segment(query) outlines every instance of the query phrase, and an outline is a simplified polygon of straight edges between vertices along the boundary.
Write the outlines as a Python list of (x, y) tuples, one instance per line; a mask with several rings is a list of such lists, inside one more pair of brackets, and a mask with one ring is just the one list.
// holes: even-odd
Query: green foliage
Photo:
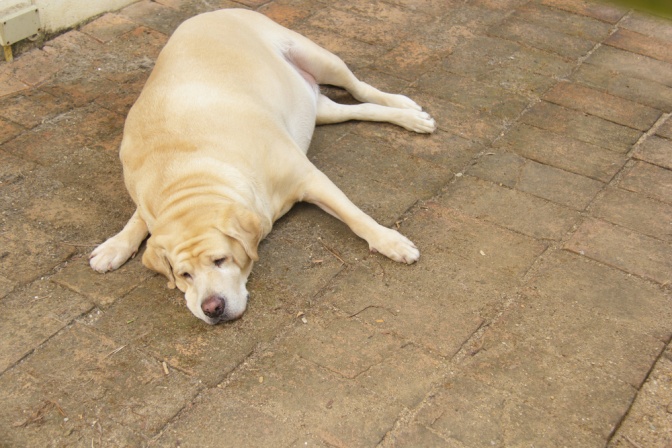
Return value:
[(672, 18), (672, 0), (610, 0), (610, 2), (621, 6), (651, 13), (657, 15), (669, 18)]

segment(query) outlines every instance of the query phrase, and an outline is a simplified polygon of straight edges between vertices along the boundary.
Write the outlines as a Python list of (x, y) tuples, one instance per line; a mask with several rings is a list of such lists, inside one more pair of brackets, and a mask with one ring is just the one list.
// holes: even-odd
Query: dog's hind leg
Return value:
[(297, 67), (313, 76), (318, 84), (328, 84), (344, 88), (354, 96), (358, 101), (396, 108), (404, 109), (423, 110), (414, 101), (404, 95), (392, 94), (381, 91), (359, 80), (339, 57), (304, 37), (294, 33), (293, 44), (289, 48), (287, 56)]
[(350, 120), (356, 120), (386, 122), (392, 123), (402, 127), (408, 130), (420, 133), (430, 133), (434, 131), (436, 127), (434, 120), (427, 113), (420, 110), (412, 109), (403, 109), (379, 105), (379, 104), (366, 103), (351, 105), (337, 104), (324, 95), (319, 95), (317, 105), (317, 115), (316, 122), (318, 125), (342, 122)]
[(136, 253), (141, 243), (148, 236), (148, 229), (146, 224), (139, 214), (137, 209), (124, 228), (117, 234), (110, 238), (100, 245), (91, 253), (89, 262), (91, 267), (95, 270), (102, 273), (117, 269)]

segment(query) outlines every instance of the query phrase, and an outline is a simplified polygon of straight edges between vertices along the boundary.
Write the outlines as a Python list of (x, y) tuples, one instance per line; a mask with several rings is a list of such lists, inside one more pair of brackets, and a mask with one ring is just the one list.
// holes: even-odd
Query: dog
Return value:
[[(340, 58), (261, 14), (247, 10), (227, 9), (198, 15), (181, 23), (160, 53), (153, 70), (125, 122), (120, 152), (125, 184), (137, 208), (125, 227), (90, 253), (90, 267), (102, 273), (116, 269), (133, 256), (150, 233), (142, 259), (143, 265), (166, 276), (169, 287), (183, 291), (189, 311), (208, 324), (234, 320), (243, 315), (249, 298), (246, 283), (254, 262), (258, 260), (258, 244), (271, 230), (273, 223), (299, 201), (312, 203), (344, 222), (354, 233), (369, 243), (370, 251), (380, 253), (395, 261), (411, 264), (419, 259), (419, 251), (412, 242), (395, 230), (380, 225), (351, 202), (344, 193), (310, 162), (306, 155), (315, 125), (357, 120), (389, 122), (418, 133), (433, 133), (436, 122), (407, 96), (385, 93), (357, 79)], [(362, 104), (339, 105), (320, 93), (319, 83), (342, 87)]]

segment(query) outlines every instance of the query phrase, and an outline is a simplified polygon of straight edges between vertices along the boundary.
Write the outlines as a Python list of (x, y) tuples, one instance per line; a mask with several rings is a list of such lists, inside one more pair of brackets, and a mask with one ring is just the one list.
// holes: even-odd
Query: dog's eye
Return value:
[(190, 279), (192, 278), (191, 274), (184, 272), (186, 273), (181, 273), (180, 276), (181, 276), (185, 279)]
[(227, 259), (226, 257), (221, 257), (223, 258), (216, 259), (214, 262), (214, 263), (217, 267), (221, 267), (221, 265), (225, 263)]

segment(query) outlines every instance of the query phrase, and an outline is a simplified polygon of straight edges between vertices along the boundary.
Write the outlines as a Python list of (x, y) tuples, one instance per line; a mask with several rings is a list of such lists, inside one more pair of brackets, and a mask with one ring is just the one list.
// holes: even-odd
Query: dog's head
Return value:
[(263, 235), (258, 216), (241, 206), (231, 205), (220, 210), (197, 214), (190, 213), (157, 227), (147, 242), (147, 247), (142, 259), (144, 265), (166, 276), (169, 288), (176, 287), (184, 292), (188, 308), (195, 316), (210, 324), (237, 319), (245, 312), (248, 298), (246, 283), (254, 261), (258, 260), (257, 247)]

